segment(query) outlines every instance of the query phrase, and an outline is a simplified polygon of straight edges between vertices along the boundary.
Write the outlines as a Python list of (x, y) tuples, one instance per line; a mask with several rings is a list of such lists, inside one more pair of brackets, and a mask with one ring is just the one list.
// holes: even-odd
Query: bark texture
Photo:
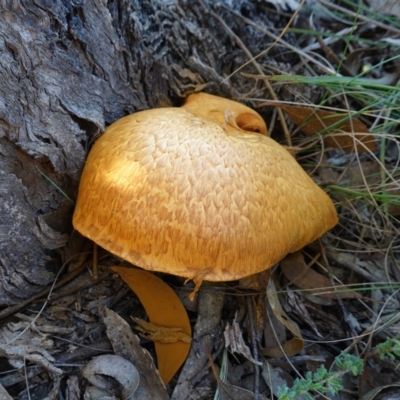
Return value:
[[(223, 80), (249, 59), (232, 33), (236, 34), (254, 56), (272, 42), (263, 33), (246, 24), (231, 11), (244, 15), (265, 28), (278, 24), (263, 9), (263, 1), (221, 1), (217, 7), (213, 1), (121, 0), (0, 0), (0, 305), (14, 304), (36, 292), (54, 279), (55, 274), (70, 254), (67, 242), (72, 229), (71, 224), (73, 205), (67, 198), (75, 199), (81, 170), (88, 150), (107, 125), (126, 114), (149, 108), (176, 105), (190, 92), (202, 90), (240, 100), (241, 96), (265, 99), (269, 96), (264, 87), (238, 73), (228, 80)], [(280, 54), (270, 54), (258, 61), (271, 63)], [(242, 72), (258, 73), (250, 63)]]

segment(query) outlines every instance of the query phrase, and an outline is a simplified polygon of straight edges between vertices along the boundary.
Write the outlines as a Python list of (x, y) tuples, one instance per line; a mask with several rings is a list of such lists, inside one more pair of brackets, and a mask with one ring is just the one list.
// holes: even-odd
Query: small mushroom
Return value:
[(337, 215), (332, 201), (311, 179), (284, 148), (266, 135), (267, 129), (263, 119), (253, 110), (239, 103), (207, 94), (191, 94), (182, 108), (162, 108), (138, 112), (114, 122), (94, 145), (89, 155), (82, 175), (73, 223), (78, 231), (112, 253), (144, 269), (169, 273), (195, 280), (198, 285), (204, 280), (215, 281), (236, 280), (269, 268), (286, 256), (318, 238), (337, 223)]

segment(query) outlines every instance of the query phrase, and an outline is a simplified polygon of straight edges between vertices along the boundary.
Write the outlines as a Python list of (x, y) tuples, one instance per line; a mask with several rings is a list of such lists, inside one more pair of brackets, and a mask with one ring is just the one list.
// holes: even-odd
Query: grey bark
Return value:
[[(113, 0), (0, 0), (0, 304), (9, 305), (29, 296), (53, 280), (56, 273), (69, 254), (67, 240), (72, 230), (71, 221), (73, 206), (65, 195), (75, 200), (81, 171), (88, 150), (107, 125), (126, 114), (149, 108), (176, 105), (188, 93), (201, 90), (237, 99), (248, 93), (253, 97), (269, 97), (264, 88), (255, 91), (256, 82), (237, 74), (226, 83), (223, 79), (249, 59), (222, 25), (206, 11), (212, 7), (255, 55), (271, 42), (263, 34), (234, 17), (229, 9), (242, 12), (265, 28), (271, 23), (261, 1), (226, 1), (216, 7), (213, 1)], [(256, 73), (251, 64), (242, 71)]]

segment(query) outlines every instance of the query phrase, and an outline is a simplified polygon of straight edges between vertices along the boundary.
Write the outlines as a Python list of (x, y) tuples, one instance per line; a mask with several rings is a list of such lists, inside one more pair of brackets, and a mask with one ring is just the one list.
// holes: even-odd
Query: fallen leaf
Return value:
[(366, 125), (356, 118), (352, 117), (347, 113), (339, 113), (323, 110), (316, 108), (285, 105), (274, 102), (268, 104), (282, 108), (290, 118), (294, 124), (300, 128), (307, 135), (312, 136), (324, 131), (324, 141), (327, 146), (340, 149), (347, 152), (352, 152), (356, 150), (360, 153), (369, 151), (373, 152), (377, 150), (377, 145), (375, 140)]
[(85, 389), (83, 398), (86, 400), (86, 399), (93, 400), (120, 400), (120, 396), (116, 396), (112, 395), (109, 391), (95, 387), (96, 386), (87, 385)]
[(252, 356), (249, 348), (244, 341), (242, 332), (239, 325), (236, 320), (236, 315), (232, 325), (227, 323), (224, 333), (225, 343), (225, 347), (230, 349), (232, 353), (237, 353), (242, 355), (249, 360), (255, 364), (260, 366), (263, 364), (260, 362), (255, 360)]
[[(374, 388), (365, 394), (361, 397), (360, 396), (360, 400), (369, 400), (378, 399), (377, 395), (382, 395), (382, 392), (387, 392), (385, 393), (387, 397), (385, 397), (379, 396), (379, 399), (386, 399), (390, 400), (390, 399), (394, 400), (400, 398), (400, 384), (395, 384), (387, 385)], [(391, 389), (391, 393), (387, 393), (390, 389)]]
[(114, 378), (121, 386), (121, 394), (123, 399), (131, 399), (139, 384), (140, 379), (138, 371), (131, 362), (117, 355), (105, 354), (93, 358), (86, 366), (82, 368), (82, 374), (90, 383), (98, 388), (105, 390), (111, 389), (110, 383), (105, 376)]
[[(215, 378), (217, 382), (218, 388), (215, 398), (219, 398), (219, 400), (253, 400), (255, 396), (253, 392), (226, 382), (226, 376), (225, 372), (227, 372), (227, 362), (225, 359), (225, 363), (226, 369), (223, 373), (224, 367), (222, 366), (219, 374), (218, 374), (212, 358), (209, 355), (209, 361), (211, 369)], [(225, 349), (223, 358), (226, 356)]]
[(281, 107), (289, 116), (292, 121), (307, 135), (311, 136), (323, 131), (329, 133), (329, 135), (324, 135), (325, 144), (336, 149), (341, 149), (344, 151), (353, 152), (355, 148), (360, 153), (377, 150), (377, 146), (374, 138), (371, 134), (368, 129), (359, 119), (350, 117), (348, 113), (335, 113), (330, 111), (320, 110), (309, 107), (285, 106)]
[(161, 327), (151, 323), (145, 321), (139, 318), (131, 317), (132, 320), (137, 324), (136, 328), (142, 336), (149, 340), (157, 342), (168, 343), (174, 343), (180, 341), (187, 343), (191, 343), (191, 337), (183, 332), (181, 328), (171, 328)]
[(272, 310), (271, 306), (267, 297), (265, 296), (263, 301), (264, 305), (263, 325), (263, 333), (266, 347), (268, 348), (277, 347), (283, 343), (287, 341), (287, 332), (286, 328), (275, 316)]
[[(23, 368), (28, 360), (33, 364), (41, 365), (54, 375), (63, 374), (62, 370), (54, 365), (55, 359), (52, 354), (54, 351), (54, 342), (45, 332), (41, 332), (39, 324), (36, 324), (32, 317), (28, 317), (22, 314), (15, 314), (15, 316), (23, 320), (16, 323), (9, 323), (3, 326), (0, 330), (0, 357), (6, 358), (11, 365), (16, 368)], [(60, 332), (64, 333), (72, 331), (61, 329)], [(47, 328), (52, 325), (46, 324)]]
[(256, 397), (254, 397), (254, 393), (246, 389), (226, 383), (219, 380), (218, 383), (219, 395), (220, 400), (252, 400)]
[[(81, 390), (78, 376), (76, 375), (70, 375), (67, 380), (66, 382), (65, 393), (65, 398), (66, 398), (70, 400), (79, 400), (81, 397)], [(0, 398), (1, 400), (1, 395)], [(6, 400), (8, 399), (3, 399)]]
[(273, 394), (276, 396), (278, 395), (278, 391), (280, 387), (285, 386), (291, 387), (293, 383), (293, 379), (289, 373), (278, 367), (274, 367), (265, 360), (262, 369), (262, 376)]
[(290, 288), (287, 288), (287, 300), (288, 304), (297, 315), (302, 319), (304, 323), (308, 324), (310, 327), (319, 338), (323, 339), (323, 335), (319, 331), (313, 319), (310, 315), (301, 298), (294, 293)]
[(167, 400), (171, 398), (168, 395), (159, 373), (155, 366), (154, 361), (146, 349), (141, 346), (138, 336), (133, 333), (131, 328), (125, 320), (113, 311), (104, 307), (100, 309), (103, 320), (106, 327), (106, 332), (116, 355), (120, 356), (134, 364), (139, 372), (140, 380), (139, 385), (135, 393), (135, 399), (148, 399)]
[(372, 351), (364, 360), (364, 367), (362, 373), (358, 378), (358, 392), (359, 398), (364, 400), (381, 399), (399, 399), (398, 395), (394, 395), (382, 396), (382, 392), (389, 391), (388, 388), (396, 388), (398, 394), (399, 390), (400, 372), (397, 367), (393, 367), (393, 361), (387, 358), (381, 359), (377, 351)]
[(3, 400), (11, 400), (13, 399), (8, 393), (4, 387), (0, 384), (0, 399)]
[(294, 337), (285, 342), (280, 345), (275, 345), (271, 347), (266, 347), (262, 350), (262, 354), (271, 357), (284, 357), (285, 355), (290, 356), (297, 354), (304, 348), (304, 342), (300, 330), (297, 324), (289, 318), (281, 306), (273, 279), (270, 279), (267, 289), (267, 297), (273, 313), (276, 318), (292, 333)]
[[(142, 303), (151, 322), (156, 325), (168, 328), (179, 328), (182, 332), (191, 337), (191, 326), (186, 312), (179, 298), (173, 290), (159, 278), (152, 273), (142, 270), (132, 268), (118, 267), (112, 267), (113, 271), (117, 272), (136, 294)], [(159, 373), (164, 383), (167, 384), (186, 359), (190, 348), (190, 343), (180, 341), (172, 343), (163, 343), (156, 340), (155, 347), (157, 357)]]
[(271, 270), (267, 269), (269, 270), (262, 271), (258, 273), (242, 278), (239, 281), (239, 287), (242, 289), (258, 291), (265, 291), (266, 288), (270, 277), (270, 274)]
[(295, 284), (298, 288), (307, 290), (311, 294), (331, 299), (335, 299), (339, 296), (341, 298), (358, 298), (363, 297), (358, 293), (353, 291), (346, 286), (340, 286), (340, 290), (336, 293), (333, 288), (331, 290), (332, 285), (330, 279), (324, 276), (307, 266), (300, 251), (295, 253), (289, 254), (280, 264), (282, 271), (291, 284)]

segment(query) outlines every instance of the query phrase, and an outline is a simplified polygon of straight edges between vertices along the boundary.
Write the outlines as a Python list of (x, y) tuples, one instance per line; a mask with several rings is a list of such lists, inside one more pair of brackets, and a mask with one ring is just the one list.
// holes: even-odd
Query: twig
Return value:
[(333, 289), (337, 296), (337, 300), (340, 308), (342, 312), (344, 318), (351, 333), (353, 337), (357, 337), (357, 333), (354, 329), (350, 321), (350, 319), (346, 308), (341, 297), (337, 292), (337, 287), (336, 289), (335, 281), (333, 277), (328, 259), (323, 245), (321, 239), (318, 240), (318, 241), (320, 248), (320, 254), (321, 254), (324, 261), (325, 267), (327, 269), (331, 283)]
[(29, 383), (27, 373), (26, 361), (25, 354), (23, 358), (24, 368), (24, 373), (26, 386), (27, 396), (29, 400), (31, 400), (30, 392), (29, 387)]
[(222, 340), (216, 351), (211, 355), (209, 355), (208, 361), (200, 371), (190, 379), (193, 385), (201, 380), (202, 378), (212, 366), (211, 360), (213, 363), (221, 353), (225, 347), (225, 342)]
[[(22, 310), (34, 301), (44, 296), (48, 296), (48, 301), (52, 291), (62, 286), (80, 274), (86, 267), (86, 263), (83, 263), (82, 265), (70, 273), (62, 279), (56, 283), (51, 286), (47, 286), (36, 294), (25, 300), (13, 306), (8, 307), (0, 312), (0, 320), (4, 319), (8, 317), (13, 314)], [(57, 275), (59, 275), (63, 268), (62, 267)]]
[(376, 20), (373, 20), (357, 12), (354, 12), (348, 9), (335, 4), (333, 2), (326, 0), (319, 0), (319, 2), (328, 8), (331, 8), (341, 12), (350, 16), (355, 17), (359, 20), (366, 22), (371, 23), (385, 30), (390, 31), (399, 35), (400, 34), (400, 30), (396, 28), (386, 24), (380, 22)]
[[(247, 296), (246, 301), (248, 315), (250, 334), (251, 332), (251, 341), (252, 347), (253, 357), (255, 361), (259, 361), (258, 352), (258, 343), (254, 318), (253, 307), (253, 297)], [(254, 363), (254, 400), (259, 400), (260, 369), (259, 365)]]
[[(262, 32), (267, 36), (274, 40), (278, 43), (299, 55), (299, 56), (303, 57), (319, 67), (323, 72), (329, 75), (342, 76), (333, 69), (329, 68), (312, 57), (308, 53), (301, 49), (295, 47), (285, 41), (279, 37), (275, 35), (266, 29), (258, 25), (251, 20), (243, 16), (232, 10), (228, 10), (233, 14), (244, 21), (246, 23), (256, 29)], [(256, 59), (264, 54), (265, 50), (257, 55), (255, 58)]]
[[(265, 75), (259, 64), (255, 61), (256, 59), (241, 40), (231, 29), (219, 15), (210, 10), (206, 8), (202, 1), (200, 0), (200, 2), (206, 11), (213, 17), (221, 23), (224, 28), (233, 39), (238, 46), (244, 52), (256, 69), (260, 75)], [(277, 112), (280, 118), (281, 125), (284, 133), (285, 138), (287, 142), (288, 146), (292, 146), (292, 144), (289, 130), (287, 126), (285, 118), (282, 110), (278, 108)], [(264, 81), (271, 96), (275, 101), (278, 101), (278, 97), (272, 87), (271, 83), (267, 80)], [(230, 78), (228, 76), (225, 80)]]

